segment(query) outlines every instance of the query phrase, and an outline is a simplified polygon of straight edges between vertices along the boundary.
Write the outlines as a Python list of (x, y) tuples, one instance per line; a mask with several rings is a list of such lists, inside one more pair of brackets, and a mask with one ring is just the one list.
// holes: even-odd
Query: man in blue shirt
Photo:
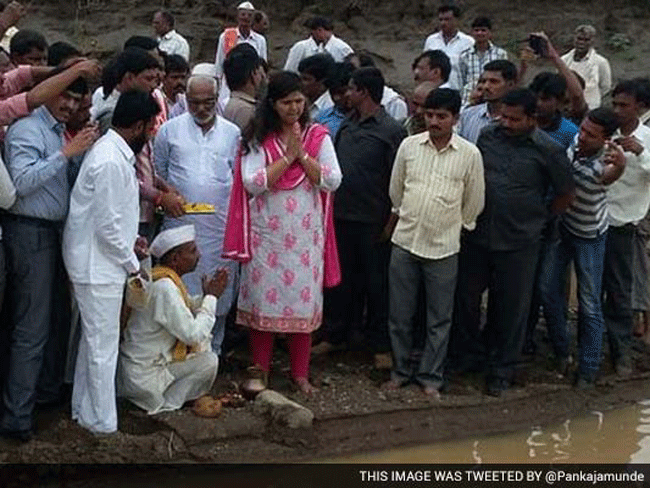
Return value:
[(86, 151), (97, 137), (97, 129), (91, 126), (83, 129), (68, 142), (64, 143), (65, 124), (78, 106), (81, 99), (88, 91), (87, 83), (79, 77), (62, 93), (10, 127), (5, 140), (5, 160), (17, 194), (16, 201), (3, 218), (3, 237), (7, 258), (7, 299), (11, 329), (11, 349), (9, 357), (9, 369), (3, 392), (4, 412), (0, 425), (0, 435), (27, 441), (32, 435), (32, 412), (36, 402), (51, 403), (59, 401), (70, 319), (67, 280), (61, 254), (61, 235), (68, 210), (69, 188), (67, 173), (70, 160)]
[(347, 103), (345, 95), (351, 75), (354, 70), (354, 66), (350, 63), (346, 62), (336, 63), (333, 74), (328, 83), (330, 95), (334, 104), (333, 106), (320, 111), (314, 118), (314, 121), (327, 127), (332, 138), (334, 139), (342, 123), (350, 109)]
[[(549, 72), (544, 72), (537, 75), (530, 84), (529, 89), (537, 96), (537, 105), (536, 118), (538, 127), (566, 150), (571, 146), (578, 131), (578, 127), (562, 115), (562, 110), (566, 102), (567, 82), (561, 75)], [(538, 322), (540, 305), (548, 324), (548, 312), (551, 308), (548, 303), (551, 274), (559, 243), (559, 235), (557, 229), (557, 216), (551, 215), (544, 232), (537, 270), (535, 277), (535, 286), (527, 328), (524, 352), (533, 354), (537, 348), (534, 342), (534, 331)], [(557, 367), (560, 374), (565, 374), (568, 366), (568, 359), (564, 357), (558, 361)], [(554, 196), (550, 192), (547, 198), (549, 204)]]
[(563, 77), (557, 74), (548, 72), (544, 72), (537, 75), (530, 84), (529, 88), (537, 96), (537, 111), (536, 116), (538, 127), (547, 133), (553, 139), (565, 149), (568, 149), (572, 143), (578, 131), (578, 127), (572, 122), (562, 115), (562, 109), (565, 104), (566, 98), (567, 83)]

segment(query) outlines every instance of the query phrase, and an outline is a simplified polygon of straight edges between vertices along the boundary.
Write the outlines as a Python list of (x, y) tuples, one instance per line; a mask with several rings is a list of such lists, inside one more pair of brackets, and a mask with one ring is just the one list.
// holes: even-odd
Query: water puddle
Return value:
[(567, 420), (559, 424), (544, 427), (533, 425), (527, 431), (481, 438), (470, 438), (460, 441), (443, 442), (432, 445), (399, 449), (354, 456), (333, 461), (351, 463), (565, 463), (650, 463), (650, 400), (645, 400), (636, 405), (619, 410), (593, 411), (582, 417)]

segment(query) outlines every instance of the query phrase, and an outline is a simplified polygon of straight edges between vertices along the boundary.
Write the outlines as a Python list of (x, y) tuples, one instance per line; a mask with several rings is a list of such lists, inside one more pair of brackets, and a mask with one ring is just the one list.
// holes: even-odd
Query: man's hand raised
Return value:
[(84, 128), (71, 140), (66, 144), (62, 150), (64, 156), (68, 159), (84, 153), (88, 149), (89, 149), (99, 136), (98, 128), (94, 125), (89, 125)]
[(221, 268), (216, 271), (214, 275), (210, 279), (206, 276), (202, 276), (202, 285), (204, 294), (208, 295), (212, 295), (218, 298), (221, 296), (228, 282), (228, 274), (225, 269)]

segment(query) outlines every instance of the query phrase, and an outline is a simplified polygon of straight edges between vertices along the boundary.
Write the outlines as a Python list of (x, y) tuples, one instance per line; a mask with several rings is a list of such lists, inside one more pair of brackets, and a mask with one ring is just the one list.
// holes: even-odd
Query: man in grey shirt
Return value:
[(48, 403), (59, 402), (69, 325), (69, 302), (67, 280), (61, 254), (61, 232), (68, 211), (69, 191), (67, 172), (70, 159), (84, 152), (97, 138), (97, 130), (93, 127), (84, 128), (68, 142), (64, 143), (65, 124), (88, 89), (85, 81), (81, 77), (68, 86), (67, 90), (9, 128), (5, 142), (5, 159), (16, 190), (16, 201), (3, 218), (3, 238), (7, 255), (7, 293), (8, 315), (11, 331), (11, 349), (9, 355), (9, 369), (3, 392), (4, 412), (0, 425), (0, 435), (25, 440), (30, 438), (32, 430), (32, 412), (36, 402)]

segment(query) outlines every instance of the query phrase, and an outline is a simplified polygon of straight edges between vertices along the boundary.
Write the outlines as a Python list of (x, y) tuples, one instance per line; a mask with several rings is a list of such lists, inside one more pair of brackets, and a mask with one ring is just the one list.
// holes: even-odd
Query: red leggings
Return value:
[[(287, 333), (289, 351), (291, 367), (291, 375), (295, 379), (308, 377), (310, 356), (311, 352), (311, 333)], [(270, 369), (274, 337), (276, 333), (249, 329), (249, 345), (253, 363), (267, 373)]]

